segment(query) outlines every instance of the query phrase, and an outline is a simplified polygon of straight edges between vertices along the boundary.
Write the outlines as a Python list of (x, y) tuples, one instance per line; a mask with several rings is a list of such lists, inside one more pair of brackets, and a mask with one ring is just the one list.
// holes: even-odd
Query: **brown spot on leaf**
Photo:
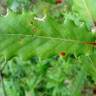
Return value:
[(61, 53), (60, 51), (60, 56), (64, 57), (65, 56), (65, 52), (63, 50)]
[(56, 0), (56, 4), (61, 4), (63, 1), (64, 0)]

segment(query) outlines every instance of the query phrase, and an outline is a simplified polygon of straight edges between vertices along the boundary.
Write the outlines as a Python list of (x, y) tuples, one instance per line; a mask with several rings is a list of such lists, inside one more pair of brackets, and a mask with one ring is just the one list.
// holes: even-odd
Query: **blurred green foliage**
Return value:
[(0, 2), (0, 96), (93, 96), (96, 85), (96, 58), (95, 60), (96, 54), (96, 29), (93, 32), (93, 28), (96, 28), (96, 21), (95, 22), (96, 15), (95, 10), (96, 0), (62, 0), (62, 3), (56, 5), (56, 0), (5, 0)]

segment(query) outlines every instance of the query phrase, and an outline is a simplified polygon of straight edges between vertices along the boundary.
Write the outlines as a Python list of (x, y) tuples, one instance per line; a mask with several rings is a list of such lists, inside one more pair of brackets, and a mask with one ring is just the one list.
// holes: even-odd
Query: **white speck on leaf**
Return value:
[(34, 17), (34, 21), (35, 20), (39, 21), (44, 22), (47, 16), (46, 14), (42, 17)]

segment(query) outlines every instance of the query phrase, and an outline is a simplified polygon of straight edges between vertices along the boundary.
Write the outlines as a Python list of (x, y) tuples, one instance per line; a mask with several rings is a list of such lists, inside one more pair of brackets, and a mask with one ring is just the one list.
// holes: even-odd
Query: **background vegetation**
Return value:
[(0, 96), (95, 96), (96, 94), (96, 37), (96, 0), (0, 0)]

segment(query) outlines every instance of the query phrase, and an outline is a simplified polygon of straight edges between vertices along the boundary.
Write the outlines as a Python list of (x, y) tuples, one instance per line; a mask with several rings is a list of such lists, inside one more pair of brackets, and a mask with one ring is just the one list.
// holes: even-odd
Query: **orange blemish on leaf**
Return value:
[(64, 53), (63, 51), (58, 54), (62, 57), (66, 56), (65, 55), (65, 51)]
[(56, 4), (59, 4), (63, 2), (63, 0), (56, 0)]

